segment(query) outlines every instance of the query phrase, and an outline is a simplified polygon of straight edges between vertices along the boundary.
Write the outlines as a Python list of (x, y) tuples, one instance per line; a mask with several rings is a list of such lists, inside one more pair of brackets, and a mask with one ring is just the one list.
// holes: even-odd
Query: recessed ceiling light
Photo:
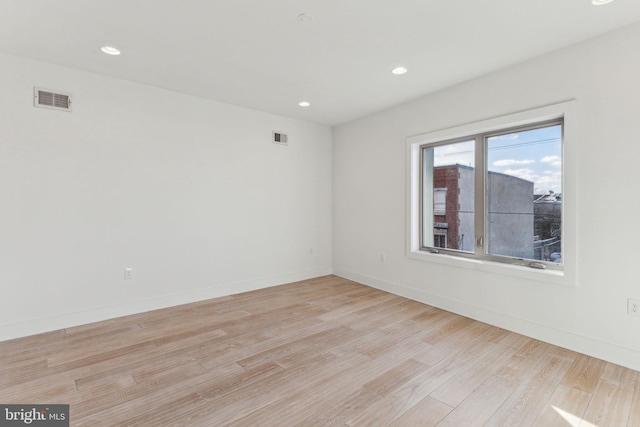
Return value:
[(408, 71), (405, 67), (400, 66), (395, 68), (392, 71), (393, 74), (399, 75), (404, 74)]
[(592, 4), (597, 5), (602, 5), (607, 4), (613, 1), (614, 0), (592, 0)]
[(101, 46), (101, 51), (106, 54), (116, 56), (121, 54), (120, 50), (117, 49), (117, 48), (110, 46), (103, 46), (102, 48)]
[(300, 101), (298, 105), (302, 107), (309, 107), (311, 105), (310, 102), (306, 101)]

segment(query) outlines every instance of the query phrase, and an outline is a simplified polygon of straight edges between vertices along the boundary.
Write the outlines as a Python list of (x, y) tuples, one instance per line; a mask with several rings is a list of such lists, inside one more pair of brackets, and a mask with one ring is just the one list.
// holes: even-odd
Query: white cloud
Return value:
[(526, 180), (534, 183), (534, 194), (547, 194), (550, 190), (556, 193), (562, 192), (562, 173), (559, 171), (539, 171), (526, 168), (521, 168), (517, 169), (508, 169), (502, 173)]
[(494, 162), (493, 165), (496, 166), (508, 166), (521, 165), (525, 165), (535, 163), (535, 161), (533, 160), (523, 160), (509, 159), (505, 159), (503, 160), (499, 160)]
[(474, 141), (469, 141), (465, 142), (457, 143), (443, 146), (435, 147), (434, 152), (434, 166), (438, 166), (459, 164), (473, 167), (475, 159), (474, 156)]
[(523, 169), (509, 169), (504, 172), (505, 174), (514, 176), (523, 179), (530, 181), (534, 181), (539, 177), (533, 173), (535, 172), (531, 170), (526, 168), (521, 168)]
[(549, 164), (552, 166), (554, 166), (558, 167), (562, 165), (561, 157), (554, 155), (550, 156), (547, 156), (541, 159), (541, 162)]
[(535, 193), (538, 194), (546, 193), (550, 190), (557, 193), (561, 192), (561, 173), (555, 173), (553, 174), (545, 174), (545, 176), (539, 177), (535, 182)]

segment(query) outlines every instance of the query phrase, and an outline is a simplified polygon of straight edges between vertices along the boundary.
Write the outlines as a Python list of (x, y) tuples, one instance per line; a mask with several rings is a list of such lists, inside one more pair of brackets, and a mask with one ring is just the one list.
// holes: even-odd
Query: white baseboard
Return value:
[(28, 336), (119, 317), (220, 297), (284, 284), (332, 274), (332, 267), (321, 267), (313, 269), (286, 273), (279, 275), (264, 277), (206, 288), (156, 297), (88, 310), (81, 310), (70, 313), (65, 313), (51, 317), (40, 318), (14, 323), (0, 325), (0, 341)]
[(635, 350), (600, 340), (508, 315), (432, 293), (400, 284), (390, 282), (343, 269), (334, 269), (333, 274), (363, 284), (417, 301), (517, 333), (551, 344), (616, 364), (640, 371), (640, 353)]

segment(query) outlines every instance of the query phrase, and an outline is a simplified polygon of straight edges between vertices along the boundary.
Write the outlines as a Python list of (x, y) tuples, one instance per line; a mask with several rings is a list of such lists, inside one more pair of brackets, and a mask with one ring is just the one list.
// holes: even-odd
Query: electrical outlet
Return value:
[(635, 316), (639, 316), (640, 318), (640, 300), (628, 299), (628, 314)]
[(134, 275), (134, 269), (132, 268), (125, 268), (124, 273), (124, 278), (125, 280), (129, 280), (133, 279)]

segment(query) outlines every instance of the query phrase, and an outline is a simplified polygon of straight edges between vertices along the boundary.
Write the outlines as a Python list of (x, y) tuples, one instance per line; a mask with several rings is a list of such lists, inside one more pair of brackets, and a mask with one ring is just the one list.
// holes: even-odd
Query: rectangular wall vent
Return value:
[(52, 91), (52, 90), (34, 87), (34, 106), (36, 107), (67, 111), (72, 111), (72, 105), (71, 94), (58, 91)]
[(288, 139), (287, 135), (279, 132), (274, 131), (273, 134), (273, 142), (278, 144), (287, 145), (288, 143)]

